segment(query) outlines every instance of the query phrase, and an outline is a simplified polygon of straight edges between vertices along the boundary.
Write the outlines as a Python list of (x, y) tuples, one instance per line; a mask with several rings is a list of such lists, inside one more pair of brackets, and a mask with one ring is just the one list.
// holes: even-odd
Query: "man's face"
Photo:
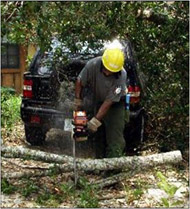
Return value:
[(112, 72), (108, 70), (104, 67), (103, 68), (103, 73), (105, 76), (109, 76), (113, 75), (113, 72)]

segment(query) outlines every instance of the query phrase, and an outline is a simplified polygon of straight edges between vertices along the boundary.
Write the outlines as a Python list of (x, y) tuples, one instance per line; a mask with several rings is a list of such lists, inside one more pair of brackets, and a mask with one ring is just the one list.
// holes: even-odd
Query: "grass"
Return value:
[(62, 194), (54, 194), (52, 193), (48, 190), (42, 190), (44, 191), (40, 194), (38, 194), (36, 201), (36, 203), (42, 206), (52, 207), (54, 208), (58, 207), (63, 200), (62, 196), (60, 195)]
[(66, 199), (74, 197), (75, 193), (75, 190), (74, 185), (68, 184), (60, 184), (60, 187), (59, 188), (62, 193), (62, 194), (65, 200)]
[(24, 187), (21, 189), (20, 190), (21, 193), (25, 198), (30, 196), (31, 194), (36, 193), (38, 192), (39, 188), (34, 182), (28, 179), (26, 183), (25, 185), (24, 183)]
[(80, 183), (82, 192), (81, 190), (79, 194), (79, 199), (77, 205), (78, 208), (98, 208), (99, 206), (99, 204), (97, 196), (97, 192), (98, 192), (96, 188), (96, 187), (93, 186), (87, 183), (90, 183), (84, 178), (80, 178)]
[(52, 177), (52, 178), (56, 178), (56, 176), (59, 172), (59, 167), (55, 164), (54, 163), (53, 167), (51, 167), (48, 171), (48, 175)]
[(135, 200), (140, 200), (141, 196), (144, 194), (144, 190), (147, 188), (147, 184), (143, 181), (139, 179), (136, 180), (138, 181), (135, 181), (133, 185), (130, 186), (124, 185), (124, 187), (126, 194), (126, 202), (129, 204), (133, 202)]
[(54, 185), (54, 189), (53, 190), (48, 189), (45, 187), (38, 195), (36, 199), (36, 203), (42, 206), (52, 207), (56, 208), (57, 207), (63, 202), (74, 199), (74, 189), (73, 185), (67, 184), (69, 183), (65, 184), (61, 183), (62, 184), (57, 185), (59, 184)]
[(69, 201), (74, 203), (75, 202), (77, 207), (80, 208), (95, 208), (99, 207), (99, 205), (97, 197), (97, 192), (96, 188), (88, 184), (88, 181), (84, 178), (80, 178), (80, 190), (79, 188), (75, 188), (73, 184), (68, 183), (64, 183), (58, 184), (57, 182), (54, 186), (54, 190), (45, 188), (39, 193), (38, 194), (36, 199), (36, 203), (42, 206), (50, 207), (54, 207), (54, 208), (58, 207), (61, 203)]
[(12, 194), (17, 191), (17, 187), (12, 184), (5, 178), (3, 178), (1, 182), (1, 189), (2, 193), (7, 194)]

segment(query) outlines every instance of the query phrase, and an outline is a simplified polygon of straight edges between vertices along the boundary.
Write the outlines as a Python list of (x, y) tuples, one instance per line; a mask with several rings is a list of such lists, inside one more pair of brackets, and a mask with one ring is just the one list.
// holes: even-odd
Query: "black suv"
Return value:
[[(89, 59), (101, 55), (103, 51), (103, 47), (96, 51), (90, 49), (86, 46), (82, 48), (82, 50), (76, 53), (72, 53), (65, 47), (61, 46), (62, 54), (56, 61), (54, 60), (56, 49), (60, 43), (55, 41), (51, 50), (42, 54), (38, 49), (27, 71), (24, 75), (24, 79), (23, 94), (21, 108), (21, 117), (25, 125), (25, 130), (26, 140), (32, 145), (40, 145), (45, 139), (47, 131), (51, 128), (59, 128), (63, 129), (64, 125), (65, 115), (58, 107), (58, 102), (59, 96), (58, 92), (61, 84), (65, 81), (65, 77), (70, 81), (74, 82), (77, 76)], [(129, 40), (120, 40), (125, 54), (125, 68), (127, 72), (128, 79), (127, 84), (130, 95), (130, 121), (126, 123), (124, 134), (128, 148), (133, 148), (143, 140), (144, 128), (144, 109), (141, 105), (142, 92), (141, 83), (136, 69), (137, 65), (135, 61), (131, 44)]]

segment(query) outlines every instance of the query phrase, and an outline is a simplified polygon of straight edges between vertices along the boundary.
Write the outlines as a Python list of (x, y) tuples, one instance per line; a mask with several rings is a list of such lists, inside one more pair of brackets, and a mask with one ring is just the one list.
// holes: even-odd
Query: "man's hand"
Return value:
[(82, 103), (83, 103), (81, 99), (75, 98), (74, 101), (74, 110), (80, 110), (81, 106), (82, 108)]
[(102, 124), (99, 120), (94, 117), (87, 123), (87, 126), (88, 130), (92, 132), (93, 133), (97, 131), (98, 127), (100, 127)]

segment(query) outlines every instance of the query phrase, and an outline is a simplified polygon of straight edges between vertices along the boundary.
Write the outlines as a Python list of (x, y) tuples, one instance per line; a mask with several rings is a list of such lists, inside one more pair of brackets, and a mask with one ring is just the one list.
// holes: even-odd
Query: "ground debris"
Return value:
[[(189, 188), (188, 184), (189, 174), (187, 163), (179, 166), (168, 165), (166, 166), (156, 166), (151, 170), (147, 170), (143, 172), (135, 174), (122, 180), (120, 184), (118, 184), (104, 188), (98, 191), (98, 195), (99, 207), (106, 208), (119, 208), (126, 207), (131, 208), (135, 207), (146, 208), (163, 207), (162, 202), (156, 199), (156, 195), (150, 192), (161, 190), (158, 186), (159, 181), (156, 174), (159, 170), (162, 174), (168, 178), (168, 182), (178, 187), (178, 189), (173, 197), (182, 202), (177, 206), (179, 207), (188, 208), (189, 200)], [(33, 177), (22, 179), (8, 179), (10, 184), (21, 189), (11, 194), (6, 194), (2, 192), (1, 197), (1, 207), (20, 208), (36, 208), (47, 207), (46, 205), (40, 204), (36, 201), (40, 194), (44, 194), (44, 191), (51, 192), (53, 196), (52, 198), (59, 194), (61, 186), (63, 186), (62, 196), (67, 193), (69, 194), (66, 198), (59, 202), (50, 202), (48, 208), (60, 207), (61, 208), (72, 208), (76, 207), (75, 201), (70, 197), (73, 197), (68, 184), (72, 185), (73, 183), (72, 179), (73, 173), (58, 174), (54, 175), (54, 170), (52, 170), (52, 175), (40, 177)], [(49, 165), (49, 163), (27, 159), (20, 159), (16, 158), (6, 159), (2, 157), (1, 166), (3, 171), (7, 173), (12, 173), (35, 169), (35, 167), (40, 167), (46, 169)], [(6, 146), (16, 146), (21, 145), (30, 149), (39, 150), (43, 150), (47, 152), (61, 154), (65, 154), (63, 149), (56, 150), (55, 143), (53, 147), (53, 143), (54, 142), (49, 142), (52, 146), (36, 147), (31, 147), (24, 142), (24, 138), (10, 139), (7, 138), (4, 142)], [(104, 177), (99, 172), (95, 173), (87, 173), (83, 172), (79, 175), (87, 179), (88, 182), (94, 182), (102, 180)], [(30, 185), (37, 186), (38, 189), (33, 192), (26, 197), (22, 194), (26, 194), (26, 188), (31, 189), (36, 189)], [(23, 137), (24, 133), (19, 136)], [(152, 154), (150, 151), (148, 154)], [(45, 196), (41, 197), (45, 199)]]

